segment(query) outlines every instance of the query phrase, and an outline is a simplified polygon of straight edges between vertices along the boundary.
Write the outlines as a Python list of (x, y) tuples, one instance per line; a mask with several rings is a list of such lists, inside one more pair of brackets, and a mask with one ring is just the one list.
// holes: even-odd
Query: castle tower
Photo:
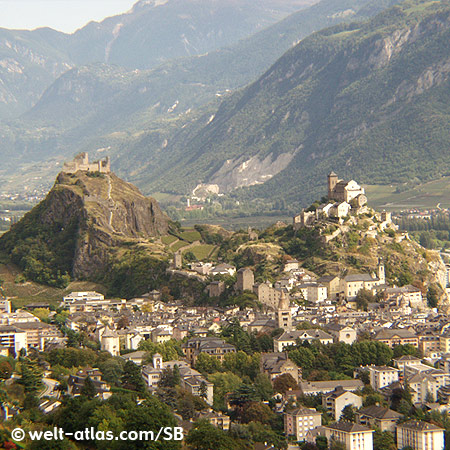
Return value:
[(101, 337), (101, 350), (107, 351), (113, 356), (120, 356), (120, 342), (118, 334), (112, 330), (107, 326)]
[(248, 291), (252, 291), (253, 290), (254, 280), (254, 275), (252, 270), (248, 268), (241, 268), (241, 269), (237, 271), (237, 280), (236, 287), (239, 292), (242, 292), (246, 290)]
[(286, 293), (282, 290), (278, 306), (277, 317), (278, 327), (288, 331), (292, 329), (292, 314), (290, 306), (290, 301)]
[(174, 261), (173, 261), (175, 269), (176, 268), (182, 268), (182, 252), (178, 251), (174, 253)]
[(338, 178), (337, 174), (332, 171), (332, 172), (329, 173), (328, 178), (328, 197), (329, 199), (333, 199), (334, 195), (334, 191), (335, 187), (338, 182)]
[(378, 266), (377, 270), (378, 274), (378, 279), (380, 280), (380, 284), (385, 284), (386, 280), (385, 279), (385, 270), (384, 263), (381, 257), (378, 260)]
[(156, 369), (162, 369), (163, 367), (163, 360), (162, 356), (158, 353), (155, 353), (153, 356), (153, 367)]

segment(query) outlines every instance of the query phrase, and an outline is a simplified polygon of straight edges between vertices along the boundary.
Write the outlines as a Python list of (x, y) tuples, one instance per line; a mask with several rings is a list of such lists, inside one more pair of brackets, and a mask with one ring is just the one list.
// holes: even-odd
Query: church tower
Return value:
[(292, 328), (292, 314), (290, 306), (290, 301), (286, 293), (282, 290), (278, 306), (277, 315), (278, 328), (281, 328), (289, 332)]
[(334, 189), (336, 185), (338, 182), (338, 177), (336, 173), (332, 171), (332, 172), (329, 173), (328, 178), (328, 199), (333, 199), (334, 195)]
[(378, 279), (380, 280), (380, 284), (385, 284), (386, 281), (385, 276), (385, 270), (384, 263), (381, 257), (378, 260), (378, 266), (377, 270), (378, 274)]
[(158, 353), (155, 353), (153, 356), (153, 367), (156, 369), (162, 369), (163, 367), (163, 360), (162, 356)]

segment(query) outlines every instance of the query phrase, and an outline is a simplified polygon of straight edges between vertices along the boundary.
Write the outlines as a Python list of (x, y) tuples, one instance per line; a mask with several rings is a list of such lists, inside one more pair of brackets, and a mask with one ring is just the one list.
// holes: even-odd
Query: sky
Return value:
[(46, 26), (68, 33), (72, 33), (77, 29), (82, 27), (91, 20), (100, 21), (106, 17), (119, 14), (129, 10), (138, 0), (0, 0), (0, 28), (19, 29), (33, 29)]

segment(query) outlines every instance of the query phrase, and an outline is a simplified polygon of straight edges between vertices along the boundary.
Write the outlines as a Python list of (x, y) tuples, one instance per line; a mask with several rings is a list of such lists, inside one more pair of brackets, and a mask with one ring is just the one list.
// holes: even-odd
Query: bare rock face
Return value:
[[(167, 233), (169, 228), (169, 219), (160, 209), (155, 199), (146, 197), (134, 186), (120, 179), (112, 173), (91, 173), (79, 171), (73, 174), (61, 172), (58, 176), (54, 186), (45, 199), (31, 211), (7, 233), (1, 239), (0, 246), (13, 256), (17, 252), (16, 247), (25, 244), (33, 246), (42, 244), (50, 259), (57, 261), (62, 273), (67, 272), (75, 278), (84, 279), (91, 279), (106, 270), (111, 253), (122, 247), (129, 247), (136, 244), (144, 244), (153, 238)], [(40, 260), (39, 252), (34, 251), (39, 262), (45, 265), (45, 260)], [(26, 265), (22, 259), (15, 262), (20, 266)]]

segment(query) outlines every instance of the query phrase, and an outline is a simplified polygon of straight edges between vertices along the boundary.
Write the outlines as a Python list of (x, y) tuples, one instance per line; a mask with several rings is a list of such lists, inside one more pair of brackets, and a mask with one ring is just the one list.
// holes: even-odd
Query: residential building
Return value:
[(437, 369), (432, 369), (427, 372), (420, 372), (409, 376), (407, 379), (411, 392), (413, 403), (420, 403), (433, 402), (437, 401), (439, 389), (448, 385), (450, 375)]
[(333, 343), (333, 337), (329, 334), (321, 330), (317, 329), (312, 329), (308, 330), (300, 330), (286, 331), (279, 337), (274, 339), (274, 351), (278, 352), (282, 352), (285, 347), (292, 345), (296, 345), (297, 341), (301, 342), (312, 342), (317, 340), (324, 344), (329, 344)]
[(364, 383), (359, 379), (353, 379), (351, 380), (345, 380), (323, 381), (303, 381), (299, 382), (300, 391), (304, 395), (309, 395), (326, 394), (334, 391), (338, 386), (345, 390), (353, 392), (361, 389), (364, 387)]
[(331, 299), (335, 299), (338, 294), (339, 294), (340, 290), (340, 279), (338, 276), (334, 275), (329, 275), (331, 276), (325, 276), (321, 277), (316, 281), (320, 284), (326, 287), (328, 296)]
[(68, 394), (74, 396), (80, 395), (85, 384), (85, 380), (89, 377), (94, 385), (97, 395), (104, 398), (107, 397), (110, 391), (110, 386), (106, 382), (102, 380), (102, 373), (96, 368), (91, 369), (89, 368), (87, 369), (80, 370), (74, 375), (70, 375), (67, 383), (68, 387)]
[(450, 353), (450, 331), (446, 331), (446, 332), (441, 335), (440, 335), (439, 339), (440, 343), (440, 351), (444, 353)]
[(404, 373), (406, 367), (419, 365), (422, 361), (420, 359), (414, 356), (410, 355), (404, 355), (398, 358), (394, 359), (393, 358), (394, 365), (398, 368)]
[(322, 414), (316, 410), (301, 406), (295, 410), (284, 413), (284, 431), (287, 436), (295, 436), (297, 441), (305, 441), (308, 431), (322, 425)]
[(399, 381), (400, 370), (396, 368), (385, 366), (368, 366), (367, 368), (369, 372), (370, 380), (370, 384), (374, 390), (379, 391), (383, 388), (395, 382)]
[(279, 303), (280, 297), (281, 297), (282, 289), (274, 288), (270, 282), (266, 282), (258, 285), (254, 287), (254, 292), (258, 297), (258, 301), (264, 305), (276, 310)]
[(376, 336), (375, 335), (375, 340), (387, 344), (391, 349), (397, 345), (404, 345), (408, 344), (412, 345), (417, 348), (419, 347), (419, 340), (415, 332), (411, 331), (407, 329), (389, 329), (385, 328), (378, 332)]
[(292, 361), (288, 358), (288, 354), (285, 352), (278, 353), (277, 351), (273, 353), (262, 353), (260, 361), (260, 371), (268, 375), (268, 376), (272, 381), (279, 376), (284, 374), (288, 374), (292, 376), (297, 383), (301, 378), (301, 369)]
[(101, 294), (94, 291), (90, 291), (86, 292), (72, 292), (67, 296), (63, 298), (63, 302), (66, 304), (71, 303), (82, 300), (89, 301), (99, 301), (104, 300), (104, 296)]
[(4, 325), (0, 325), (0, 349), (5, 349), (6, 356), (18, 356), (21, 349), (27, 350), (28, 347), (27, 342), (27, 334), (25, 331), (15, 327), (15, 326)]
[(327, 411), (335, 420), (339, 420), (341, 416), (342, 412), (345, 407), (349, 405), (357, 409), (362, 406), (362, 397), (344, 389), (339, 385), (335, 390), (322, 396), (322, 405)]
[(336, 441), (344, 443), (346, 450), (373, 450), (373, 436), (374, 430), (370, 429), (365, 426), (359, 424), (355, 424), (351, 422), (339, 422), (325, 427), (324, 428), (325, 435), (329, 442)]
[(410, 447), (414, 450), (444, 450), (444, 429), (441, 428), (433, 424), (421, 421), (411, 420), (397, 425), (397, 448), (402, 449), (406, 447)]
[(376, 428), (383, 432), (388, 431), (394, 433), (398, 420), (403, 417), (402, 414), (396, 412), (388, 408), (383, 407), (376, 405), (372, 405), (367, 407), (361, 408), (355, 415), (357, 423), (367, 426), (371, 428)]
[(225, 431), (228, 431), (230, 428), (230, 417), (227, 415), (225, 415), (220, 412), (214, 412), (213, 410), (209, 410), (209, 411), (202, 413), (200, 413), (199, 418), (201, 420), (205, 419), (209, 421), (212, 425)]
[(198, 355), (202, 352), (215, 357), (222, 362), (226, 354), (232, 352), (236, 352), (236, 348), (232, 345), (227, 343), (220, 338), (210, 337), (201, 337), (199, 338), (192, 338), (182, 345), (182, 349), (184, 354), (190, 363), (194, 365)]

